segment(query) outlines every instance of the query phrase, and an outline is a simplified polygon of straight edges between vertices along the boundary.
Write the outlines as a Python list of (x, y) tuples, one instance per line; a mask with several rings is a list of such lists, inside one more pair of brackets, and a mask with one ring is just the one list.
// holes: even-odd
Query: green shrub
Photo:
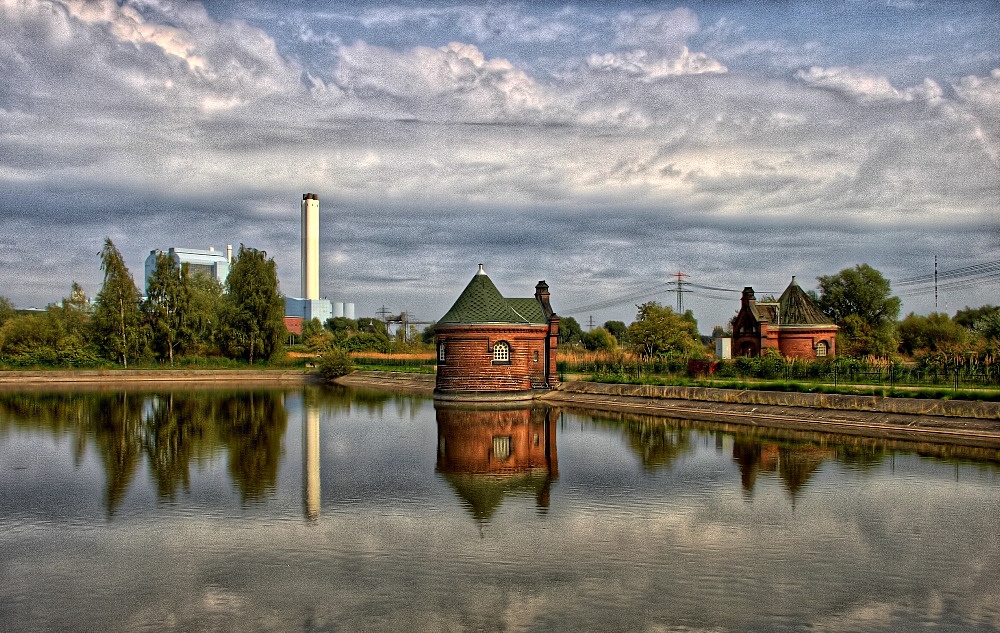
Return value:
[(337, 378), (347, 375), (354, 371), (354, 365), (352, 360), (348, 353), (342, 350), (334, 348), (323, 353), (318, 366), (318, 371), (320, 376), (324, 382), (332, 382)]

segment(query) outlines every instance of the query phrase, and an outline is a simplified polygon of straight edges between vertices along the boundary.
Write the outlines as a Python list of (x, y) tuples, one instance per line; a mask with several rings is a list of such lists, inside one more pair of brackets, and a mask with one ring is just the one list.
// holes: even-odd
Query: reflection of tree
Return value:
[(160, 499), (173, 499), (179, 489), (189, 490), (191, 461), (215, 452), (222, 445), (228, 446), (230, 474), (242, 492), (243, 500), (258, 498), (275, 487), (281, 452), (281, 440), (288, 423), (281, 392), (222, 392), (205, 390), (180, 392), (121, 392), (117, 393), (82, 391), (46, 393), (0, 393), (0, 433), (11, 425), (34, 429), (47, 429), (54, 434), (72, 433), (75, 437), (74, 454), (77, 465), (84, 459), (89, 441), (93, 441), (105, 472), (106, 483), (105, 504), (110, 516), (116, 512), (145, 454)]
[(668, 469), (676, 458), (692, 449), (690, 429), (683, 429), (676, 426), (666, 424), (661, 420), (652, 421), (644, 420), (627, 420), (625, 424), (625, 429), (632, 448), (641, 458), (643, 466), (648, 470), (663, 469)]
[(240, 487), (244, 501), (261, 498), (266, 492), (273, 490), (276, 483), (278, 467), (282, 451), (281, 443), (287, 424), (287, 417), (282, 396), (267, 392), (257, 393), (252, 392), (247, 395), (228, 397), (219, 404), (219, 415), (220, 438), (228, 446), (229, 460), (229, 472)]
[(852, 465), (862, 470), (870, 470), (878, 466), (885, 458), (886, 450), (883, 444), (867, 440), (850, 443), (838, 444), (835, 448), (838, 461)]
[(156, 482), (159, 498), (174, 499), (179, 485), (187, 492), (190, 484), (189, 464), (197, 456), (206, 436), (206, 427), (212, 419), (212, 400), (202, 397), (176, 395), (172, 393), (167, 395), (154, 397), (151, 411), (145, 420), (144, 446), (149, 460), (151, 473)]
[(466, 505), (475, 520), (480, 523), (488, 522), (506, 497), (514, 495), (535, 495), (537, 508), (544, 509), (548, 507), (551, 483), (558, 475), (554, 425), (551, 420), (552, 410), (546, 408), (510, 409), (492, 407), (474, 408), (453, 404), (435, 403), (438, 426), (438, 450), (437, 471), (446, 479)]
[(142, 397), (127, 393), (108, 395), (102, 394), (93, 408), (91, 417), (96, 446), (104, 465), (106, 476), (105, 504), (109, 515), (113, 515), (122, 499), (135, 472), (141, 456), (142, 438)]

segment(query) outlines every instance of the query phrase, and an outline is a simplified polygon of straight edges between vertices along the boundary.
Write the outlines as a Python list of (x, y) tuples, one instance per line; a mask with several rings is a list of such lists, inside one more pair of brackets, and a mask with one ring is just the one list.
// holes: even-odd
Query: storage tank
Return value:
[(344, 302), (334, 302), (333, 307), (333, 314), (335, 318), (344, 317)]
[(354, 320), (355, 318), (355, 305), (352, 301), (348, 303), (344, 303), (344, 315), (346, 318)]

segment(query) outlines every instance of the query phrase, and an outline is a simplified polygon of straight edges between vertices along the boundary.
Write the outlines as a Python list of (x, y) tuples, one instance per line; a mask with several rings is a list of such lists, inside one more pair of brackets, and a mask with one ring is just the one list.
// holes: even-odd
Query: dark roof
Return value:
[(773, 324), (777, 323), (776, 313), (780, 304), (767, 302), (756, 302), (751, 305), (751, 313), (758, 322), (767, 321)]
[(535, 297), (505, 299), (481, 267), (479, 271), (472, 279), (446, 314), (438, 320), (437, 324), (482, 324), (486, 323), (537, 324), (546, 324), (547, 320), (541, 302)]
[(833, 321), (824, 315), (815, 303), (797, 283), (793, 275), (792, 281), (779, 298), (779, 311), (780, 325), (832, 325)]

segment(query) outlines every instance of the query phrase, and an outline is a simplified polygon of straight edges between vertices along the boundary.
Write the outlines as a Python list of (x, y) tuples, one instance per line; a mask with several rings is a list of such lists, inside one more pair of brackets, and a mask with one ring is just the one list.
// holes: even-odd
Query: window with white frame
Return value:
[(445, 344), (442, 340), (438, 344), (438, 361), (443, 363), (446, 359), (446, 353)]
[(816, 344), (815, 351), (817, 357), (826, 357), (828, 349), (826, 341), (821, 341)]
[(493, 362), (498, 363), (505, 363), (510, 361), (510, 347), (508, 343), (504, 341), (500, 341), (495, 344), (493, 350)]

